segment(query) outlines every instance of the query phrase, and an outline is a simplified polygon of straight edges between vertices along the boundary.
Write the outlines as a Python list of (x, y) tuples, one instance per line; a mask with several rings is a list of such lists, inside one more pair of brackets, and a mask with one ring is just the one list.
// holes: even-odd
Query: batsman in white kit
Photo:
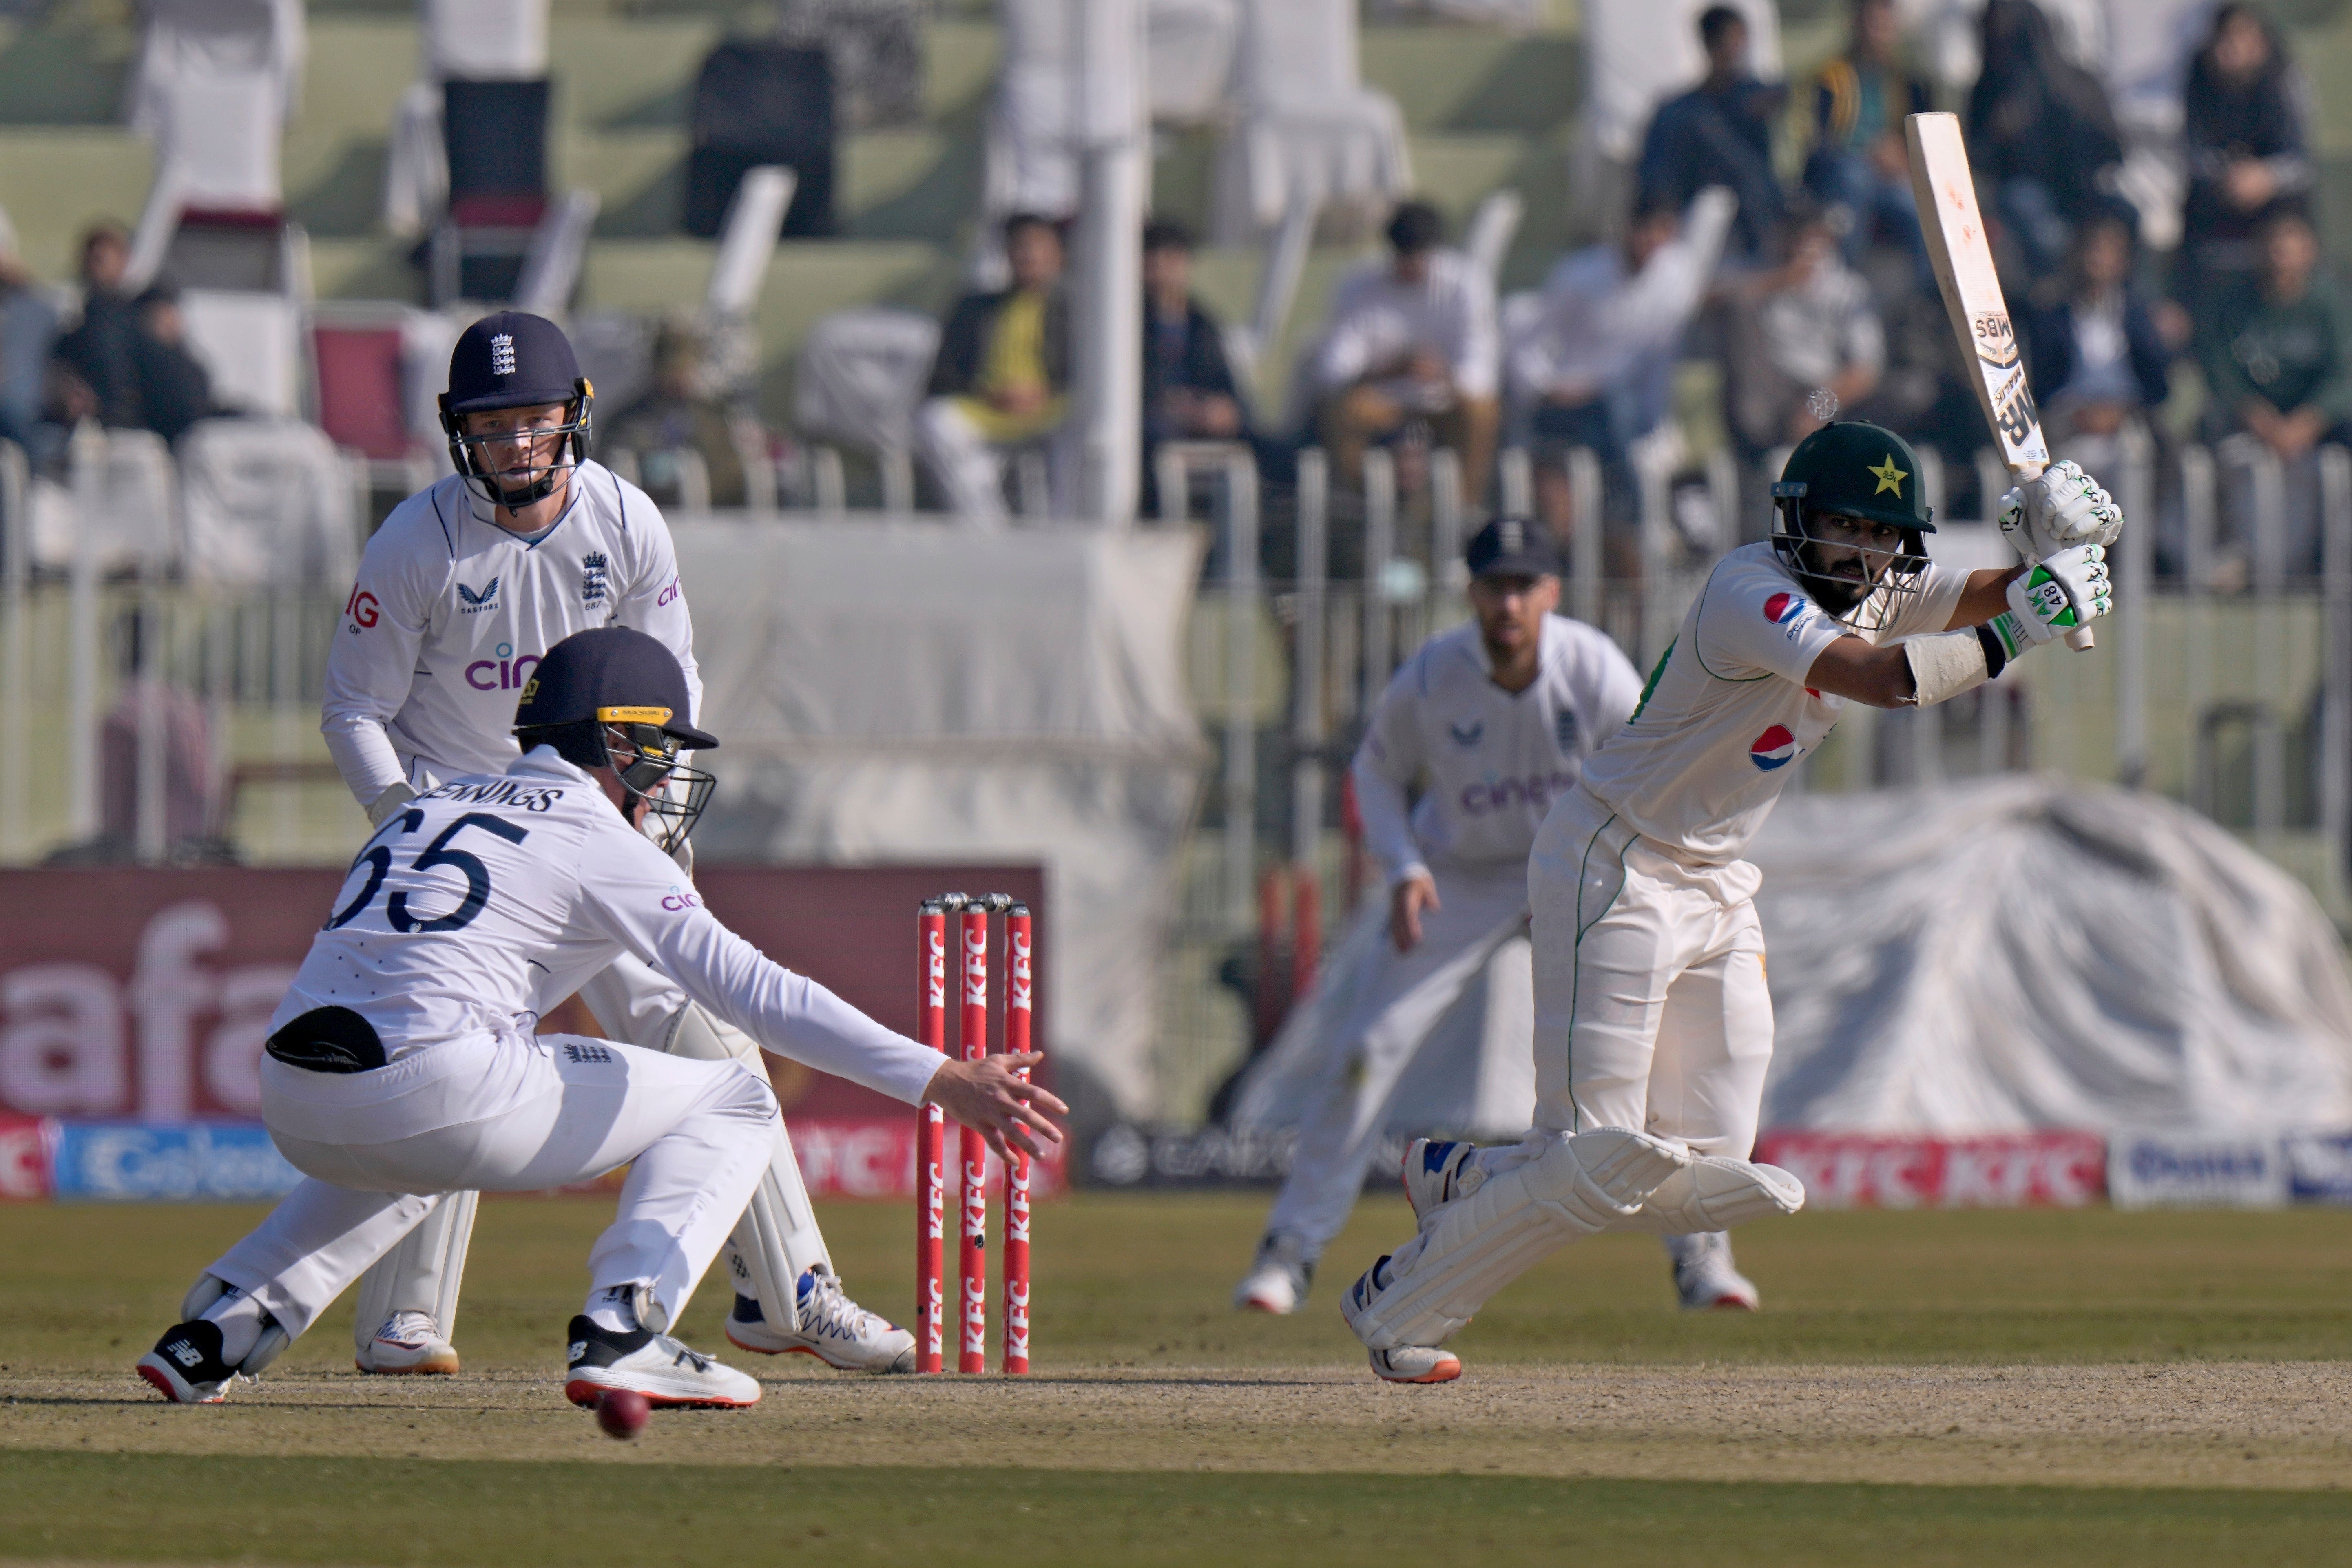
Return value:
[(1016, 1076), (1036, 1053), (954, 1061), (867, 1018), (814, 983), (782, 970), (710, 915), (671, 856), (706, 804), (711, 776), (679, 763), (680, 751), (718, 744), (693, 724), (684, 672), (670, 652), (647, 634), (617, 626), (578, 633), (557, 644), (524, 685), (514, 724), (524, 753), (499, 772), (462, 773), (407, 798), (362, 849), (272, 1022), (261, 1070), (262, 1114), (278, 1148), (306, 1177), (257, 1229), (208, 1268), (138, 1373), (176, 1403), (216, 1403), (238, 1376), (256, 1376), (347, 1287), (463, 1190), (541, 1190), (629, 1165), (614, 1220), (590, 1252), (588, 1300), (567, 1329), (566, 1395), (590, 1406), (618, 1387), (667, 1405), (745, 1405), (760, 1398), (759, 1383), (668, 1336), (771, 1165), (782, 1117), (764, 1074), (739, 1059), (686, 1058), (580, 1036), (534, 1034), (537, 999), (574, 986), (625, 952), (677, 979), (698, 1004), (772, 1049), (911, 1104), (929, 1100), (982, 1133), (1000, 1155), (1059, 1141), (1043, 1112), (1065, 1108)]
[(1639, 708), (1546, 816), (1529, 859), (1538, 1102), (1532, 1129), (1511, 1146), (1418, 1143), (1406, 1153), (1405, 1180), (1419, 1233), (1364, 1272), (1343, 1297), (1341, 1310), (1384, 1380), (1433, 1384), (1460, 1376), (1461, 1361), (1444, 1346), (1496, 1291), (1559, 1247), (1608, 1228), (1703, 1237), (1802, 1205), (1803, 1187), (1784, 1170), (1749, 1163), (1773, 1037), (1754, 867), (1741, 858), (1799, 759), (1820, 745), (1849, 700), (1884, 708), (1933, 705), (1997, 676), (2009, 661), (2111, 609), (2105, 551), (2123, 524), (2109, 495), (2069, 462), (2003, 497), (2000, 522), (2031, 564), (1960, 574), (1928, 560), (1917, 458), (1894, 433), (1863, 423), (1832, 423), (1798, 444), (1776, 486), (1773, 538), (1730, 552), (1716, 567), (1648, 680)]
[(1327, 973), (1326, 983), (1353, 984), (1357, 993), (1328, 1041), (1305, 1110), (1291, 1167), (1273, 1206), (1254, 1264), (1234, 1292), (1237, 1309), (1292, 1313), (1303, 1303), (1318, 1258), (1346, 1223), (1373, 1158), (1398, 1084), (1444, 1015), (1527, 920), (1527, 856), (1550, 802), (1574, 784), (1587, 758), (1628, 719), (1638, 699), (1641, 677), (1605, 633), (1557, 614), (1560, 570), (1556, 545), (1540, 527), (1515, 517), (1486, 523), (1467, 547), (1473, 621), (1434, 635), (1402, 665), (1385, 689), (1350, 768), (1369, 848), (1387, 874), (1390, 936), (1362, 975)]
[[(698, 712), (702, 698), (688, 607), (666, 522), (644, 492), (589, 458), (594, 397), (560, 327), (534, 314), (504, 310), (474, 322), (456, 343), (441, 409), (455, 472), (397, 507), (370, 542), (327, 668), (322, 730), (341, 773), (376, 826), (450, 775), (501, 770), (518, 754), (511, 732), (515, 700), (547, 649), (576, 631), (619, 623), (652, 635), (677, 658)], [(834, 1269), (788, 1139), (780, 1127), (775, 1152), (726, 1255), (736, 1300), (726, 1331), (747, 1351), (810, 1353), (843, 1369), (911, 1372), (913, 1336), (852, 1301)], [(459, 1364), (451, 1341), (477, 1200), (469, 1192), (443, 1204), (362, 1281), (354, 1333), (359, 1370), (383, 1373), (449, 1373)], [(758, 1047), (631, 952), (578, 987), (606, 1037), (674, 1055), (759, 1062)], [(544, 1014), (570, 994), (548, 993), (534, 1007)]]

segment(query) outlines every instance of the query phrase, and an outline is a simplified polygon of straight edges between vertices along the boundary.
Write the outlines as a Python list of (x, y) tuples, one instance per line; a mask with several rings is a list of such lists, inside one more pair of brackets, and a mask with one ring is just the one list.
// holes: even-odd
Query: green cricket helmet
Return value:
[[(1772, 490), (1776, 521), (1771, 542), (1783, 562), (1834, 617), (1871, 629), (1885, 624), (1895, 596), (1917, 592), (1927, 563), (1924, 535), (1936, 530), (1921, 490), (1921, 464), (1912, 447), (1900, 436), (1875, 425), (1852, 421), (1826, 424), (1796, 445)], [(1825, 515), (1850, 517), (1898, 529), (1900, 547), (1884, 554), (1868, 583), (1826, 571), (1816, 555), (1822, 546), (1817, 520)], [(1866, 570), (1877, 551), (1862, 552)]]

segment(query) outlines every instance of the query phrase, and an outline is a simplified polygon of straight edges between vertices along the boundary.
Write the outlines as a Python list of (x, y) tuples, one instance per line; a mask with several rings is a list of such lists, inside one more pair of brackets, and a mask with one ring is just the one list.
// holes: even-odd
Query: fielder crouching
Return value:
[(275, 1017), (262, 1069), (263, 1115), (279, 1149), (307, 1177), (255, 1231), (210, 1266), (138, 1373), (176, 1403), (216, 1403), (237, 1375), (257, 1375), (341, 1293), (456, 1191), (542, 1190), (629, 1164), (614, 1222), (591, 1249), (588, 1300), (568, 1329), (567, 1395), (582, 1405), (625, 1387), (657, 1405), (742, 1406), (759, 1399), (759, 1383), (667, 1337), (768, 1168), (781, 1114), (768, 1085), (740, 1060), (684, 1058), (583, 1037), (532, 1034), (534, 997), (562, 994), (627, 952), (674, 978), (696, 1002), (778, 1052), (910, 1103), (933, 1101), (1004, 1153), (1008, 1143), (1036, 1154), (1060, 1136), (1045, 1116), (1062, 1102), (1014, 1076), (1035, 1054), (954, 1062), (871, 1021), (815, 984), (782, 970), (714, 919), (667, 852), (684, 840), (708, 795), (709, 777), (678, 765), (677, 752), (718, 744), (692, 725), (684, 674), (671, 652), (643, 632), (610, 626), (575, 634), (555, 646), (525, 689), (515, 721), (523, 755), (502, 773), (460, 776), (422, 793), (386, 818), (357, 859)]
[(1762, 937), (1752, 902), (1759, 876), (1742, 857), (1799, 759), (1821, 744), (1849, 700), (1882, 708), (1931, 705), (1980, 684), (2030, 649), (2110, 610), (2105, 552), (2123, 522), (2106, 492), (2069, 462), (2003, 498), (2000, 523), (2030, 563), (1961, 574), (1929, 561), (1924, 538), (1935, 529), (1917, 490), (1918, 461), (1900, 437), (1867, 423), (1826, 425), (1796, 447), (1775, 489), (1773, 539), (1734, 551), (1717, 564), (1650, 678), (1641, 705), (1549, 813), (1529, 857), (1538, 1100), (1534, 1128), (1516, 1145), (1415, 1144), (1404, 1165), (1420, 1233), (1368, 1269), (1343, 1297), (1342, 1310), (1383, 1379), (1429, 1384), (1459, 1376), (1461, 1362), (1443, 1346), (1494, 1294), (1556, 1248), (1606, 1228), (1710, 1237), (1744, 1220), (1799, 1209), (1802, 1186), (1786, 1172), (1749, 1163), (1773, 1036)]

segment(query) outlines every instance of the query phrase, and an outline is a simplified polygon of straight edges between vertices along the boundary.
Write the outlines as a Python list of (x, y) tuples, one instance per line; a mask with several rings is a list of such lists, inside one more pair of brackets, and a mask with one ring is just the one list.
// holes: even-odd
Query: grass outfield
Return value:
[[(2310, 1209), (2264, 1214), (1813, 1214), (1747, 1230), (1738, 1255), (1767, 1300), (1759, 1315), (1676, 1313), (1654, 1240), (1609, 1236), (1565, 1251), (1519, 1282), (1458, 1339), (1470, 1374), (1446, 1389), (1392, 1389), (1370, 1380), (1332, 1304), (1340, 1283), (1406, 1229), (1401, 1200), (1367, 1201), (1304, 1314), (1237, 1317), (1224, 1304), (1264, 1211), (1257, 1195), (1077, 1196), (1038, 1211), (1034, 1376), (1025, 1382), (841, 1378), (797, 1358), (730, 1357), (764, 1379), (767, 1397), (747, 1413), (663, 1413), (638, 1444), (612, 1444), (560, 1397), (560, 1338), (609, 1202), (512, 1199), (484, 1205), (457, 1339), (468, 1371), (457, 1380), (362, 1379), (350, 1372), (349, 1308), (331, 1313), (265, 1378), (217, 1409), (170, 1409), (128, 1375), (196, 1271), (259, 1215), (256, 1207), (0, 1206), (0, 1562), (553, 1563), (836, 1555), (1033, 1563), (1286, 1563), (1363, 1544), (1528, 1562), (1614, 1538), (1659, 1563), (2343, 1562), (2352, 1512), (2352, 1215)], [(907, 1205), (825, 1207), (835, 1258), (862, 1301), (902, 1316), (912, 1289)], [(725, 1353), (714, 1292), (688, 1312), (685, 1338)]]

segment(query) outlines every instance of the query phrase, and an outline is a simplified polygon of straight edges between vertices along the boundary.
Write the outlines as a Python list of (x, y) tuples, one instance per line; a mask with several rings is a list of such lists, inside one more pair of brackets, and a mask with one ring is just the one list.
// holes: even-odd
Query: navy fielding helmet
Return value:
[(688, 836), (716, 784), (711, 775), (679, 762), (680, 748), (713, 749), (719, 741), (691, 724), (690, 696), (681, 668), (668, 648), (642, 631), (613, 626), (576, 633), (559, 642), (537, 666), (518, 704), (514, 732), (524, 752), (548, 744), (567, 761), (585, 770), (612, 766), (630, 795), (659, 826), (656, 841), (671, 852)]
[(1558, 547), (1548, 531), (1541, 524), (1521, 517), (1506, 515), (1488, 522), (1473, 536), (1465, 551), (1465, 562), (1472, 578), (1507, 576), (1531, 578), (1559, 575), (1562, 568)]
[[(1825, 424), (1795, 446), (1772, 492), (1776, 520), (1771, 542), (1782, 561), (1832, 616), (1868, 630), (1885, 624), (1896, 596), (1917, 592), (1927, 563), (1924, 535), (1936, 530), (1921, 489), (1921, 462), (1902, 437), (1875, 425), (1851, 421)], [(1823, 539), (1824, 517), (1855, 520), (1864, 529), (1844, 528), (1858, 539)], [(1862, 531), (1875, 528), (1887, 535), (1884, 545), (1859, 541)], [(1825, 564), (1822, 552), (1826, 545), (1846, 551), (1836, 562)]]
[[(480, 499), (514, 510), (551, 495), (564, 476), (587, 459), (593, 427), (593, 385), (582, 374), (568, 338), (553, 321), (525, 312), (508, 310), (485, 316), (462, 332), (452, 353), (447, 390), (438, 397), (440, 416), (455, 468)], [(470, 437), (466, 430), (467, 415), (542, 405), (561, 405), (560, 422), (530, 429), (529, 447), (516, 436)], [(541, 461), (535, 443), (551, 436), (559, 438), (551, 460)]]

